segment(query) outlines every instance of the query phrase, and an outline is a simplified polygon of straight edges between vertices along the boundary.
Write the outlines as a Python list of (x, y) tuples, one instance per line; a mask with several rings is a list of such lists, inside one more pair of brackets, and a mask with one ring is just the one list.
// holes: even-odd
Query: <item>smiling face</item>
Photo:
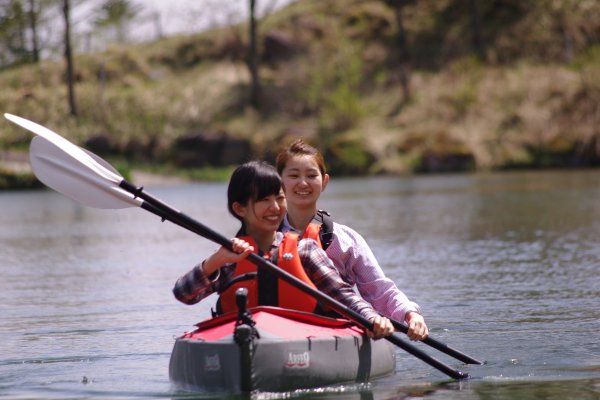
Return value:
[(273, 241), (276, 231), (279, 227), (287, 211), (286, 201), (282, 188), (281, 179), (274, 167), (263, 161), (250, 161), (237, 167), (232, 174), (227, 191), (227, 203), (228, 209), (232, 215), (242, 222), (242, 232), (253, 237), (262, 251), (268, 251)]
[(325, 188), (330, 177), (326, 174), (323, 176), (314, 157), (310, 155), (297, 155), (289, 158), (281, 172), (282, 182), (287, 200), (290, 207), (305, 208), (316, 208), (317, 201), (321, 193)]
[(244, 205), (237, 202), (233, 203), (233, 209), (238, 216), (242, 218), (248, 234), (252, 236), (255, 234), (267, 234), (275, 232), (279, 227), (287, 211), (287, 205), (285, 196), (282, 189), (278, 194), (272, 194), (254, 201), (250, 200)]

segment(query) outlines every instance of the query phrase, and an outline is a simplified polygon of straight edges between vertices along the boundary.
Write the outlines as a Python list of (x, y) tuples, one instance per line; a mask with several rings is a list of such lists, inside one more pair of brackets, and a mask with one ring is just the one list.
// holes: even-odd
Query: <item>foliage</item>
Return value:
[(363, 175), (369, 173), (369, 167), (374, 163), (374, 158), (366, 149), (360, 137), (345, 136), (345, 137), (339, 136), (329, 142), (324, 153), (325, 158), (331, 172), (340, 175)]
[(47, 37), (51, 31), (56, 31), (56, 20), (59, 10), (60, 0), (5, 0), (0, 3), (0, 69), (30, 63), (38, 63), (41, 50), (48, 50), (56, 44), (51, 42)]
[(141, 11), (142, 7), (129, 0), (105, 0), (99, 8), (97, 12), (98, 15), (94, 21), (95, 25), (100, 28), (114, 27), (116, 31), (116, 38), (118, 42), (124, 42), (127, 37), (127, 24), (133, 20)]
[(211, 167), (213, 166), (181, 169), (173, 167), (167, 164), (158, 165), (154, 164), (133, 163), (130, 167), (136, 170), (153, 174), (160, 176), (166, 176), (177, 177), (186, 180), (211, 181), (227, 181), (230, 177), (234, 169), (234, 166), (222, 167)]
[(353, 45), (345, 42), (338, 50), (333, 60), (320, 55), (316, 59), (324, 63), (318, 67), (310, 70), (306, 88), (302, 88), (301, 94), (306, 100), (307, 106), (317, 114), (324, 132), (342, 132), (354, 126), (364, 113), (360, 100), (360, 90), (362, 70), (362, 63), (359, 50)]
[(27, 24), (27, 15), (25, 10), (20, 1), (8, 1), (0, 10), (0, 36), (2, 44), (0, 48), (0, 58), (1, 64), (5, 64), (14, 62), (19, 63), (28, 60), (28, 51), (27, 51), (23, 33)]

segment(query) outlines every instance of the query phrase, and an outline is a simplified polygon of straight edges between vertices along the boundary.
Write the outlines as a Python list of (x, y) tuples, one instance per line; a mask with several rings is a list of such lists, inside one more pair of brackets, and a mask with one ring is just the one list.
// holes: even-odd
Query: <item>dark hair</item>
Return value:
[(237, 167), (233, 173), (230, 179), (227, 193), (228, 197), (228, 209), (231, 214), (240, 221), (242, 220), (234, 211), (232, 207), (233, 203), (237, 202), (243, 205), (247, 205), (249, 201), (255, 201), (280, 192), (281, 188), (281, 179), (273, 166), (263, 161), (250, 161)]
[(279, 152), (276, 158), (276, 164), (278, 173), (281, 174), (290, 158), (297, 156), (312, 156), (316, 162), (322, 176), (325, 176), (326, 170), (324, 159), (321, 153), (314, 147), (306, 143), (301, 139), (297, 139), (288, 146)]

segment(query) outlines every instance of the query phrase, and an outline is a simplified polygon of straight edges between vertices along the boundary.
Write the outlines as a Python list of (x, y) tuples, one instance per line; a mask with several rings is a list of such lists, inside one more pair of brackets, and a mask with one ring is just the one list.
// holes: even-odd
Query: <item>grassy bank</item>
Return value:
[[(470, 40), (468, 11), (464, 1), (421, 1), (404, 9), (410, 61), (410, 97), (404, 95), (400, 70), (403, 65), (398, 55), (398, 26), (393, 11), (381, 1), (332, 0), (327, 2), (303, 0), (266, 17), (260, 25), (263, 58), (260, 71), (262, 87), (260, 109), (248, 107), (250, 78), (244, 60), (247, 51), (246, 26), (237, 26), (191, 36), (172, 37), (150, 44), (113, 47), (100, 54), (81, 55), (76, 58), (78, 119), (68, 117), (63, 63), (49, 62), (0, 71), (0, 109), (41, 123), (80, 144), (102, 136), (108, 143), (109, 154), (170, 173), (182, 170), (173, 156), (176, 139), (193, 132), (219, 132), (251, 142), (251, 157), (268, 158), (291, 137), (303, 137), (316, 143), (324, 152), (335, 174), (396, 173), (491, 170), (495, 169), (594, 166), (600, 164), (600, 112), (600, 27), (600, 3), (567, 1), (535, 2), (488, 1), (479, 3), (485, 49), (483, 57), (475, 57)], [(30, 136), (5, 121), (1, 128), (0, 149), (24, 149)], [(267, 39), (275, 40), (283, 51), (271, 51)]]

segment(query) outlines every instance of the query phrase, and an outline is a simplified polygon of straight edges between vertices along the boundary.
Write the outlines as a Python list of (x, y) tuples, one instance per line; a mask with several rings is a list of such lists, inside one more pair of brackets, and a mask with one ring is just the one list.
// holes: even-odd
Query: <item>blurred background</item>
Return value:
[[(227, 179), (231, 166), (255, 157), (271, 160), (276, 150), (298, 136), (321, 148), (334, 175), (400, 174), (598, 166), (599, 162), (600, 82), (600, 3), (593, 0), (303, 0), (153, 1), (117, 0), (1, 0), (0, 9), (0, 110), (36, 121), (117, 164), (124, 175), (138, 171), (197, 179)], [(25, 152), (31, 135), (5, 121), (0, 124), (0, 187), (29, 187), (38, 184), (28, 171)]]
[[(488, 363), (481, 367), (452, 364), (474, 377), (466, 382), (449, 382), (444, 375), (398, 349), (396, 374), (366, 386), (333, 388), (329, 393), (284, 394), (279, 398), (400, 399), (600, 399), (599, 297), (600, 173), (600, 45), (600, 0), (85, 0), (0, 0), (0, 112), (16, 114), (45, 126), (108, 160), (126, 177), (221, 233), (234, 236), (238, 225), (225, 208), (226, 182), (233, 166), (254, 157), (272, 160), (276, 150), (294, 138), (302, 138), (322, 149), (333, 177), (320, 203), (337, 221), (357, 229), (368, 241), (384, 271), (413, 300), (422, 306), (433, 336)], [(144, 212), (94, 210), (77, 204), (52, 191), (15, 189), (40, 187), (28, 164), (29, 132), (0, 117), (0, 189), (0, 226), (0, 398), (193, 398), (170, 388), (168, 365), (174, 338), (207, 316), (215, 298), (191, 308), (175, 301), (170, 291), (175, 280), (216, 248), (215, 244)]]

